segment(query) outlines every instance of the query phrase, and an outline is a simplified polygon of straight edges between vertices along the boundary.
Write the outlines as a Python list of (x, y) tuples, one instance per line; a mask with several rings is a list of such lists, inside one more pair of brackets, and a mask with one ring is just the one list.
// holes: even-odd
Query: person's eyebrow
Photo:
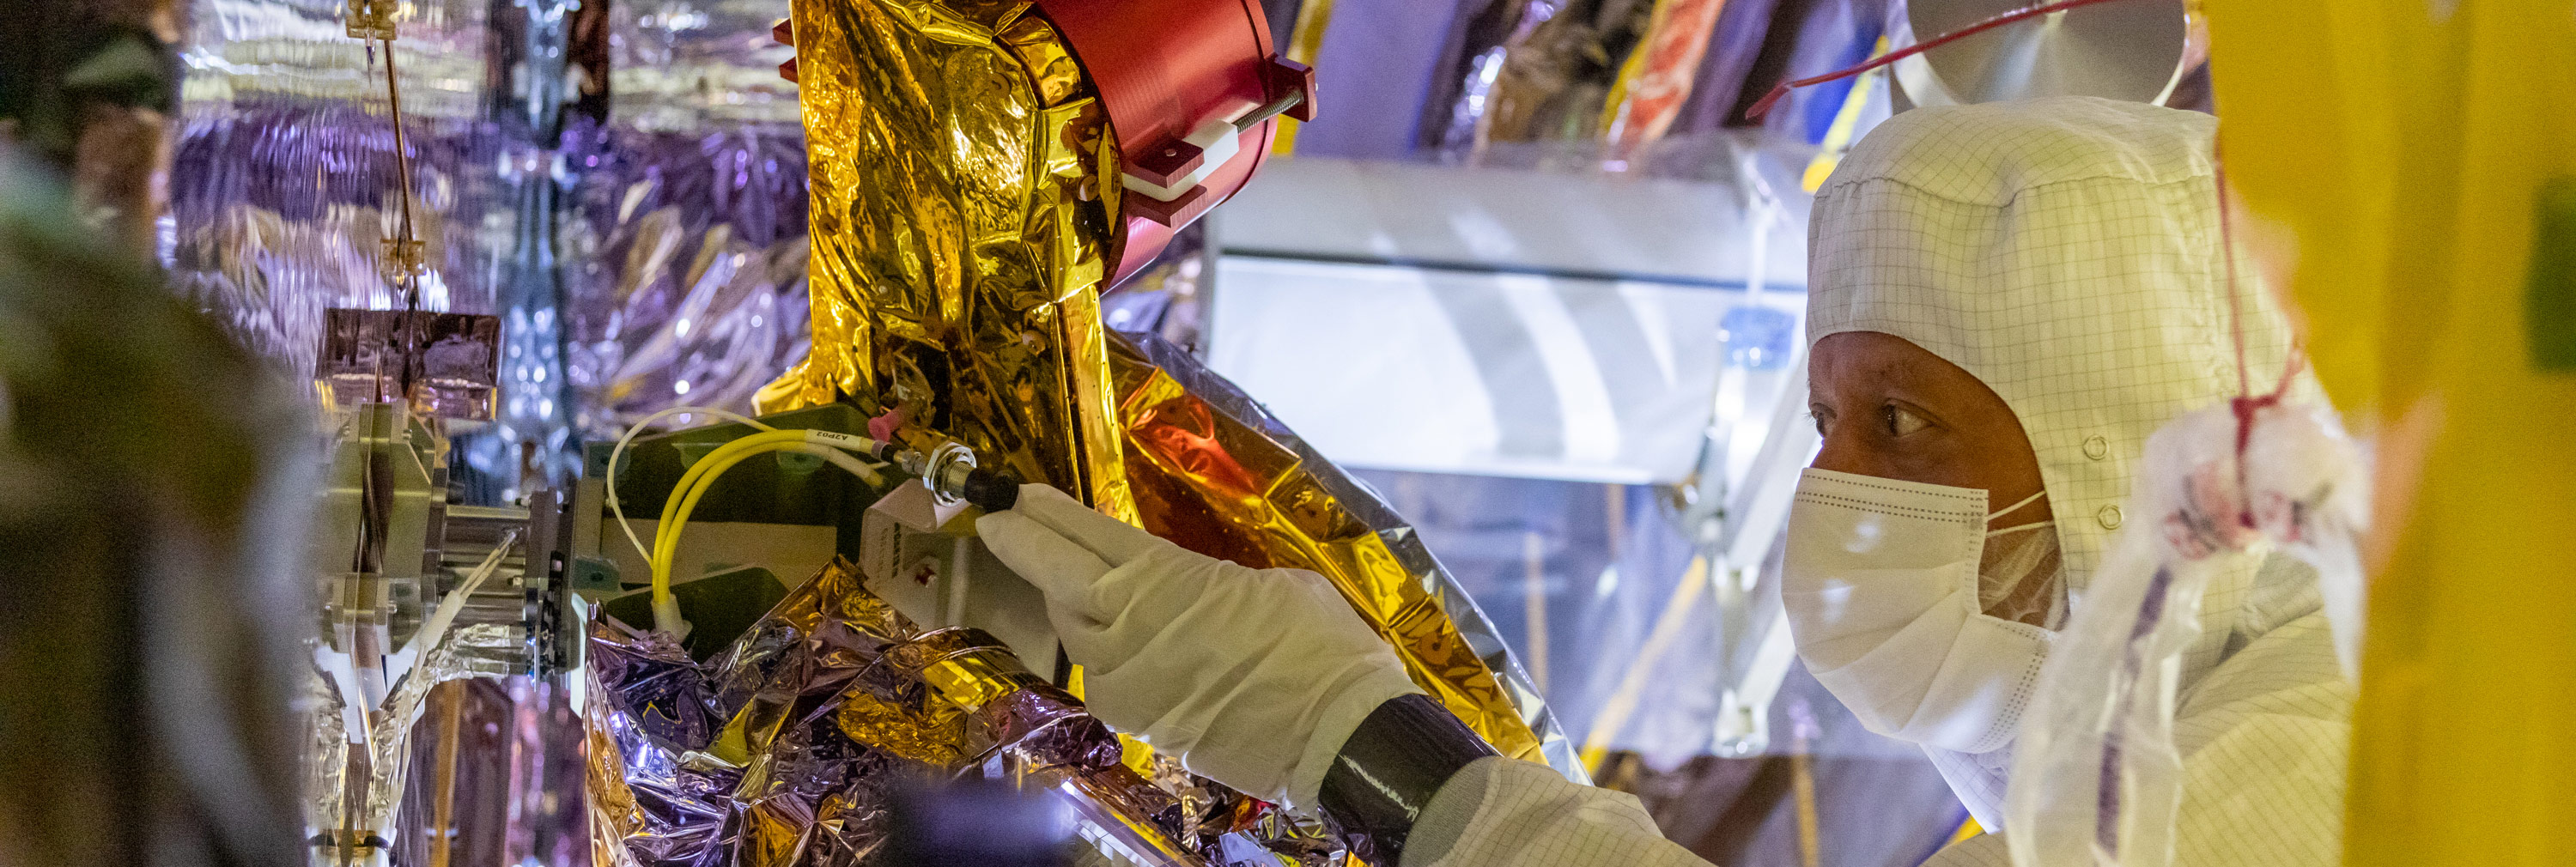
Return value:
[(1930, 362), (1915, 360), (1886, 359), (1869, 365), (1863, 372), (1872, 388), (1885, 398), (1903, 401), (1925, 414), (1932, 423), (1947, 426), (1958, 420), (1957, 389), (1953, 384), (1941, 382), (1942, 377), (1935, 373)]

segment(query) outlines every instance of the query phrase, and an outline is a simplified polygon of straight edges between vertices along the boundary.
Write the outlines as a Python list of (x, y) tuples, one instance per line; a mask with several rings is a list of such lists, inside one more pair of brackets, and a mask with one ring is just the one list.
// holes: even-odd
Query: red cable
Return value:
[(2008, 24), (2044, 15), (2113, 0), (2061, 0), (2055, 2), (2000, 14), (1975, 24), (1881, 56), (1859, 65), (1819, 76), (1783, 82), (1777, 85), (1745, 112), (1747, 121), (1759, 121), (1791, 89), (1819, 84), (1859, 75), (1956, 40)]
[(2239, 383), (2238, 398), (2250, 397), (2250, 373), (2248, 369), (2236, 270), (2234, 266), (2234, 249), (2226, 177), (2223, 165), (2223, 154), (2218, 144), (2213, 142), (2213, 172), (2217, 201), (2217, 214), (2221, 237), (2221, 254), (2225, 277), (2224, 285), (2228, 298), (2230, 326)]
[(2271, 392), (2258, 397), (2250, 393), (2250, 367), (2246, 354), (2240, 295), (2235, 266), (2231, 213), (2221, 148), (2213, 142), (2214, 182), (2218, 198), (2218, 218), (2232, 341), (2240, 392), (2229, 402), (2237, 423), (2235, 442), (2235, 464), (2240, 502), (2238, 521), (2245, 528), (2255, 528), (2256, 519), (2252, 512), (2245, 462), (2256, 412), (2282, 402), (2304, 362), (2303, 342), (2294, 338), (2279, 381)]

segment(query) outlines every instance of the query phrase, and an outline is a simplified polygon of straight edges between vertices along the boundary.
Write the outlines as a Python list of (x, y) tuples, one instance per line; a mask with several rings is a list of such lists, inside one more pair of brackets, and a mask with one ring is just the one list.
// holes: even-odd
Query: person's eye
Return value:
[(1891, 437), (1902, 437), (1929, 426), (1929, 421), (1901, 404), (1891, 403), (1884, 406), (1881, 410), (1886, 431)]
[(1807, 414), (1813, 423), (1818, 434), (1822, 438), (1830, 436), (1832, 416), (1831, 411), (1816, 407), (1811, 407)]

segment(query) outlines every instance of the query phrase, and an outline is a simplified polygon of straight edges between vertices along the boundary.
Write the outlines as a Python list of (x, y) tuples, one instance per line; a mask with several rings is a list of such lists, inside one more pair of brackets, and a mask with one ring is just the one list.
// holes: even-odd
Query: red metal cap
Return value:
[[(1036, 8), (1058, 29), (1099, 93), (1126, 162), (1124, 172), (1165, 187), (1194, 173), (1203, 162), (1201, 149), (1184, 141), (1194, 129), (1235, 109), (1271, 104), (1295, 88), (1302, 88), (1304, 101), (1289, 111), (1291, 117), (1312, 117), (1311, 71), (1276, 57), (1259, 0), (1037, 0)], [(1175, 199), (1164, 201), (1121, 187), (1123, 225), (1112, 243), (1111, 286), (1144, 267), (1166, 246), (1174, 233), (1238, 191), (1265, 160), (1277, 121), (1268, 118), (1236, 133), (1236, 151)]]

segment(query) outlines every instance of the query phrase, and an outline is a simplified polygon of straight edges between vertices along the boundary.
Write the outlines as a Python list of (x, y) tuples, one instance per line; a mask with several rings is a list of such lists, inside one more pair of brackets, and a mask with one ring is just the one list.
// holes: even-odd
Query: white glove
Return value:
[(1301, 806), (1313, 805), (1326, 770), (1354, 729), (1384, 701), (1419, 691), (1394, 652), (1321, 575), (1297, 569), (1258, 570), (1200, 555), (1092, 510), (1051, 486), (1024, 485), (1015, 508), (979, 518), (976, 530), (996, 557), (1045, 593), (1052, 622), (1070, 660), (1085, 667), (1086, 702), (1098, 719), (1180, 759), (1187, 768), (1256, 797)]

